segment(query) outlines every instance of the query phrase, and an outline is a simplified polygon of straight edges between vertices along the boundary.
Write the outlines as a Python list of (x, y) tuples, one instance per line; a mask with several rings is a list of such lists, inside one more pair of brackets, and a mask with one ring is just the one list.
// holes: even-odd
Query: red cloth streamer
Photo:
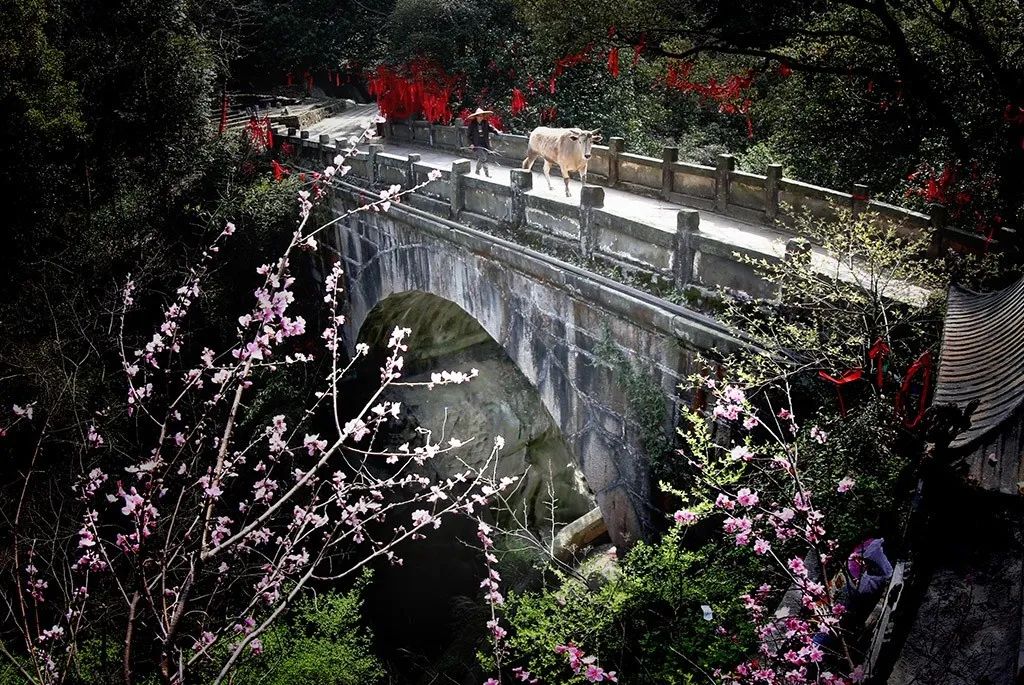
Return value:
[(270, 123), (269, 116), (264, 119), (265, 132), (266, 132), (265, 140), (266, 146), (268, 150), (273, 149), (274, 143), (273, 131)]
[(613, 47), (609, 52), (607, 62), (607, 70), (616, 78), (620, 75), (619, 60), (619, 52), (617, 47)]
[(271, 160), (271, 165), (273, 176), (275, 181), (280, 181), (285, 176), (287, 172), (282, 165), (275, 160)]
[(447, 74), (437, 64), (421, 59), (411, 63), (402, 69), (402, 73), (390, 67), (380, 66), (369, 78), (369, 92), (376, 97), (379, 110), (385, 117), (395, 120), (407, 119), (421, 113), (431, 123), (450, 123), (454, 115), (449, 104), (458, 79)]
[(515, 116), (525, 109), (527, 104), (523, 92), (517, 88), (513, 88), (510, 109), (511, 116)]
[(222, 94), (222, 98), (220, 118), (218, 133), (222, 135), (227, 131), (228, 109), (228, 102), (226, 94)]
[(646, 37), (641, 37), (640, 41), (633, 48), (633, 53), (632, 66), (636, 66), (639, 60), (640, 56), (646, 49)]
[(295, 85), (294, 84), (293, 74), (289, 71), (286, 75), (286, 85), (289, 86)]
[[(924, 416), (930, 387), (933, 364), (931, 351), (925, 351), (910, 366), (898, 392), (895, 403), (897, 415), (901, 417), (904, 427), (911, 429), (916, 427)], [(922, 377), (922, 385), (916, 413), (913, 417), (907, 416), (906, 407), (910, 394), (912, 380), (921, 373)]]
[(824, 371), (819, 371), (818, 374), (820, 378), (835, 385), (837, 393), (839, 407), (842, 416), (846, 418), (847, 412), (842, 392), (842, 386), (861, 379), (863, 374), (862, 369), (850, 369), (837, 379)]
[(780, 63), (777, 70), (780, 77), (784, 78), (788, 78), (792, 73), (792, 68), (788, 64), (784, 63)]
[(884, 364), (885, 359), (889, 356), (891, 350), (889, 345), (881, 338), (878, 338), (869, 350), (868, 355), (869, 359), (873, 362), (875, 369), (875, 383), (877, 388), (881, 389), (883, 384)]
[(340, 73), (336, 72), (335, 73), (335, 86), (340, 88), (341, 84)]

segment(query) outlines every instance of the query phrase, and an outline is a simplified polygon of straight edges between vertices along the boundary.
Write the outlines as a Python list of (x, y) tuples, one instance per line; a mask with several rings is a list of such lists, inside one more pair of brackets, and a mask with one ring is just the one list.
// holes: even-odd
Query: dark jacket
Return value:
[(489, 141), (489, 136), (491, 131), (498, 132), (488, 121), (482, 121), (478, 118), (475, 118), (470, 121), (468, 128), (468, 136), (470, 145), (485, 148), (490, 148)]

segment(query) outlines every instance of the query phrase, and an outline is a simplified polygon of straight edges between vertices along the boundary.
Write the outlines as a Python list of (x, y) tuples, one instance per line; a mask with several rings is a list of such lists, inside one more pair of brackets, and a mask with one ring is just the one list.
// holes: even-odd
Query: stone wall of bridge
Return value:
[[(680, 402), (689, 401), (677, 388), (695, 368), (696, 355), (728, 351), (741, 343), (714, 320), (475, 229), (444, 219), (425, 209), (395, 204), (388, 213), (357, 213), (335, 224), (334, 243), (345, 269), (347, 300), (345, 342), (351, 349), (373, 308), (392, 294), (425, 291), (455, 303), (482, 325), (532, 384), (569, 445), (598, 502), (615, 544), (626, 545), (650, 533), (654, 523), (649, 461), (641, 442), (643, 417), (635, 416), (620, 376), (606, 355), (612, 348), (669, 398), (662, 421), (665, 432), (673, 432)], [(358, 186), (345, 183), (335, 194), (331, 205), (339, 215), (372, 196)]]

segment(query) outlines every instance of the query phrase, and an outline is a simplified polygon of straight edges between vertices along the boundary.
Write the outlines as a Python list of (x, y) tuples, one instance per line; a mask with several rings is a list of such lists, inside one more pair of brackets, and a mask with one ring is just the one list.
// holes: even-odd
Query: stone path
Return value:
[[(780, 257), (784, 255), (786, 242), (793, 234), (700, 209), (700, 233), (717, 241), (759, 254)], [(678, 210), (694, 208), (617, 189), (605, 188), (604, 210), (614, 215), (640, 222), (670, 233), (676, 232)], [(376, 103), (357, 105), (308, 127), (310, 139), (316, 140), (322, 133), (334, 139), (360, 133), (377, 113)], [(532, 194), (554, 200), (574, 207), (578, 206), (581, 182), (570, 179), (571, 198), (564, 197), (564, 184), (560, 176), (552, 174), (552, 190), (548, 190), (539, 162), (534, 165)], [(444, 151), (407, 144), (384, 143), (381, 151), (395, 155), (420, 154), (422, 163), (448, 171), (453, 161), (465, 157)], [(834, 273), (838, 266), (819, 247), (812, 250), (812, 263), (822, 273)], [(490, 167), (490, 182), (509, 187), (511, 167), (491, 162)], [(928, 292), (915, 286), (903, 285), (904, 291), (893, 295), (908, 302), (923, 302)], [(840, 266), (841, 280), (853, 281), (854, 277), (848, 267)]]

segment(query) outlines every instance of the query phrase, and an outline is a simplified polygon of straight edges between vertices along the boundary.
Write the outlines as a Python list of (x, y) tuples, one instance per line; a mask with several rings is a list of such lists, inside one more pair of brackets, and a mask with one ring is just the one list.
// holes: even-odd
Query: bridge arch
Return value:
[[(405, 205), (394, 205), (388, 213), (360, 213), (340, 219), (334, 226), (333, 246), (344, 265), (346, 293), (346, 322), (342, 332), (346, 345), (353, 350), (360, 331), (376, 306), (391, 295), (425, 292), (452, 303), (471, 317), (501, 348), (537, 391), (544, 406), (560, 430), (601, 509), (614, 544), (625, 546), (651, 533), (656, 512), (652, 506), (649, 459), (642, 447), (643, 430), (632, 410), (619, 373), (601, 352), (610, 348), (644, 374), (668, 398), (677, 398), (678, 388), (692, 370), (697, 352), (733, 343), (713, 322), (679, 307), (507, 241)], [(358, 189), (334, 194), (333, 207), (339, 215), (364, 200)], [(662, 429), (671, 434), (678, 414), (677, 399), (666, 403)]]
[(386, 296), (369, 312), (358, 333), (358, 340), (380, 351), (396, 326), (408, 327), (412, 332), (403, 365), (403, 380), (421, 383), (429, 381), (431, 374), (443, 370), (480, 371), (469, 384), (428, 387), (394, 387), (388, 395), (402, 402), (409, 420), (399, 440), (413, 437), (417, 426), (437, 432), (444, 426), (447, 436), (476, 439), (459, 450), (457, 461), (440, 459), (428, 465), (441, 480), (463, 471), (462, 463), (482, 467), (490, 455), (493, 436), (500, 435), (506, 440), (495, 466), (498, 475), (523, 478), (507, 496), (519, 522), (544, 537), (556, 526), (564, 525), (593, 510), (596, 502), (559, 427), (543, 404), (536, 389), (488, 332), (460, 306), (435, 294), (418, 291), (407, 291)]

